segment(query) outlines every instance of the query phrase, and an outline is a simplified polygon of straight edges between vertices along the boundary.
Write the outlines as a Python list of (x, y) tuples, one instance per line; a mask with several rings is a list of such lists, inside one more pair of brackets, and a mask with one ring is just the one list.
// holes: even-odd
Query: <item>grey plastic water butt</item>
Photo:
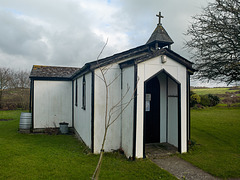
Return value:
[(33, 114), (29, 113), (22, 112), (20, 118), (19, 129), (22, 130), (30, 130), (32, 127), (32, 115)]
[(68, 123), (64, 122), (60, 123), (59, 122), (60, 128), (60, 132), (63, 134), (67, 134), (68, 132)]

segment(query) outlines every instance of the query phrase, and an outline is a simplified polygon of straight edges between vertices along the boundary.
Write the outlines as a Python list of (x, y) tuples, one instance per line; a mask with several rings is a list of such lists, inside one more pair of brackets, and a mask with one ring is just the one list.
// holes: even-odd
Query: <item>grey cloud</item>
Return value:
[[(154, 0), (148, 1), (144, 0), (118, 0), (119, 4), (121, 1), (121, 5), (122, 13), (125, 13), (130, 18), (129, 20), (132, 26), (132, 31), (135, 31), (129, 37), (130, 41), (134, 43), (135, 46), (146, 42), (155, 28), (158, 22), (156, 15), (160, 10), (164, 17), (162, 21), (163, 26), (167, 31), (174, 42), (173, 47), (174, 50), (183, 55), (188, 56), (188, 54), (183, 48), (185, 36), (184, 35), (191, 21), (191, 17), (197, 13), (201, 13), (201, 7), (206, 6), (207, 4), (207, 0), (199, 0), (200, 1), (186, 0), (168, 0), (170, 1), (162, 0)], [(214, 0), (208, 0), (209, 2)]]
[[(79, 10), (77, 4), (73, 2), (71, 3), (65, 3), (65, 1), (56, 1), (57, 6), (53, 7), (54, 2), (49, 3), (49, 1), (43, 1), (32, 4), (32, 1), (22, 1), (22, 4), (18, 4), (15, 0), (16, 4), (12, 4), (12, 8), (15, 8), (21, 13), (17, 14), (12, 14), (9, 12), (0, 11), (0, 26), (4, 28), (0, 28), (0, 54), (2, 51), (2, 56), (0, 56), (0, 62), (6, 62), (3, 58), (3, 54), (8, 54), (7, 58), (19, 64), (19, 59), (24, 59), (29, 62), (29, 67), (33, 64), (59, 65), (72, 66), (81, 66), (89, 60), (93, 60), (97, 57), (98, 49), (100, 49), (103, 43), (101, 39), (91, 32), (90, 28), (92, 23), (89, 19), (87, 15), (84, 14), (84, 10)], [(23, 16), (31, 15), (32, 18), (40, 19), (50, 25), (46, 26), (28, 21), (23, 18), (18, 18), (19, 14)], [(51, 7), (47, 5), (47, 4), (53, 5)], [(10, 5), (11, 1), (9, 1)]]
[(0, 12), (0, 35), (1, 33), (0, 40), (0, 49), (6, 53), (13, 55), (17, 55), (28, 56), (32, 57), (37, 56), (40, 58), (45, 58), (44, 52), (45, 52), (47, 48), (44, 43), (40, 41), (42, 32), (42, 28), (38, 26), (34, 25), (31, 24), (22, 19), (15, 18), (15, 17), (8, 13)]
[[(183, 45), (183, 35), (191, 18), (201, 6), (206, 4), (205, 0), (194, 1), (190, 0), (184, 0), (180, 1), (176, 0), (167, 1), (161, 0), (153, 0), (149, 1), (143, 0), (111, 0), (109, 5), (117, 10), (110, 14), (104, 9), (91, 10), (92, 7), (81, 7), (79, 3), (85, 1), (71, 0), (43, 0), (39, 1), (25, 0), (9, 0), (0, 2), (0, 64), (11, 61), (11, 65), (20, 64), (28, 68), (35, 64), (74, 66), (81, 66), (85, 63), (91, 60), (96, 60), (97, 56), (104, 44), (105, 38), (93, 33), (93, 27), (99, 29), (112, 36), (119, 33), (128, 36), (128, 42), (122, 47), (122, 40), (120, 35), (115, 41), (123, 49), (109, 45), (105, 49), (102, 57), (116, 53), (119, 51), (145, 44), (156, 26), (158, 20), (155, 15), (161, 10), (164, 16), (163, 25), (174, 41), (173, 49), (182, 55), (187, 54), (181, 49)], [(99, 3), (106, 3), (106, 0), (92, 0), (86, 2)], [(24, 16), (32, 18), (32, 19), (24, 19)], [(98, 14), (103, 11), (106, 14)], [(113, 40), (109, 39), (110, 43)]]

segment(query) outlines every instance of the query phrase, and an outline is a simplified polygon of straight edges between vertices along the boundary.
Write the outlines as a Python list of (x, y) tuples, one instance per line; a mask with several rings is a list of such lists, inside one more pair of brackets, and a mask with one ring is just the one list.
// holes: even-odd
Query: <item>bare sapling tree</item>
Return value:
[(11, 80), (12, 88), (18, 88), (19, 94), (18, 92), (18, 97), (19, 101), (18, 102), (18, 106), (24, 109), (27, 109), (29, 101), (28, 102), (29, 91), (28, 93), (30, 86), (30, 80), (29, 78), (30, 72), (25, 70), (19, 70), (14, 72), (13, 71), (13, 75)]
[[(14, 96), (15, 99), (14, 102), (15, 105), (18, 104), (23, 108), (26, 109), (28, 106), (28, 94), (27, 92), (30, 86), (29, 74), (31, 74), (27, 71), (21, 70), (17, 71), (9, 68), (1, 67), (0, 68), (0, 108), (3, 108), (3, 105), (7, 103), (13, 103), (8, 101), (10, 100), (3, 97), (7, 96), (6, 95), (5, 91), (12, 89), (19, 89), (17, 94), (15, 95)], [(13, 96), (12, 96), (10, 97), (12, 98)], [(4, 98), (4, 103), (3, 101)]]
[(31, 87), (30, 86), (30, 80), (29, 78), (30, 72), (22, 70), (18, 70), (20, 71), (14, 71), (12, 75), (11, 82), (12, 89), (13, 88), (19, 88), (23, 89)]
[(8, 88), (9, 87), (9, 83), (11, 79), (11, 70), (8, 68), (2, 68), (1, 66), (0, 71), (0, 109), (2, 106), (2, 101), (3, 97), (2, 99), (3, 95), (3, 90)]
[[(102, 67), (99, 63), (99, 58), (104, 50), (108, 42), (108, 39), (97, 57), (98, 67), (100, 71), (100, 75), (96, 74), (95, 75), (100, 79), (101, 79), (104, 84), (105, 90), (105, 104), (104, 121), (105, 125), (104, 127), (104, 131), (101, 149), (100, 152), (100, 156), (95, 170), (92, 176), (92, 180), (97, 180), (99, 177), (101, 167), (103, 159), (105, 145), (108, 131), (112, 124), (118, 120), (124, 110), (128, 107), (131, 102), (135, 97), (134, 97), (136, 89), (134, 91), (132, 95), (131, 94), (131, 98), (126, 100), (126, 97), (130, 90), (130, 87), (127, 85), (126, 93), (125, 91), (122, 95), (122, 96), (119, 101), (109, 107), (109, 89), (112, 84), (119, 78), (121, 74), (119, 74), (112, 79), (114, 80), (109, 81), (106, 76), (107, 73), (112, 66), (104, 66)], [(124, 98), (126, 102), (124, 104), (123, 102)]]

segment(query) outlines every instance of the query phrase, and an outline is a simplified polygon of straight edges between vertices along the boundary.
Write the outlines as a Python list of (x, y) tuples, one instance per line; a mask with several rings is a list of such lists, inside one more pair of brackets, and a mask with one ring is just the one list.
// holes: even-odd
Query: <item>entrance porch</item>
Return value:
[[(168, 149), (171, 147), (175, 147), (170, 149), (175, 149), (181, 152), (181, 121), (180, 98), (180, 83), (164, 70), (160, 71), (148, 79), (144, 83), (144, 118), (144, 155), (146, 155), (145, 149), (151, 145), (162, 143), (159, 147), (163, 145)], [(162, 152), (161, 149), (157, 148), (158, 149)]]

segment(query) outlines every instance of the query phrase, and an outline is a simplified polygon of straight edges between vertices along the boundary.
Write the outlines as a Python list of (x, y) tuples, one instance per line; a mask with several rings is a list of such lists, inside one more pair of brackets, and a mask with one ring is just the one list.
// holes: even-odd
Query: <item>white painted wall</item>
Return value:
[(162, 64), (161, 60), (161, 56), (160, 56), (138, 64), (138, 73), (139, 81), (137, 87), (137, 111), (136, 140), (136, 155), (139, 159), (143, 157), (143, 127), (144, 111), (143, 113), (144, 107), (143, 109), (144, 103), (144, 81), (160, 71), (160, 70), (164, 69), (170, 74), (177, 80), (181, 83), (181, 123), (181, 140), (182, 144), (181, 148), (181, 152), (186, 152), (187, 150), (187, 145), (186, 138), (187, 132), (186, 128), (187, 120), (186, 99), (187, 92), (186, 85), (186, 67), (167, 57), (167, 62), (163, 64)]
[(65, 122), (69, 123), (69, 127), (73, 126), (72, 125), (72, 82), (70, 81), (41, 81), (35, 80), (34, 83), (34, 128), (41, 128), (56, 127), (54, 126), (59, 127), (59, 123), (61, 122)]
[[(94, 95), (95, 93), (94, 102), (94, 153), (99, 153), (101, 148), (104, 134), (105, 130), (105, 112), (106, 108), (105, 103), (106, 99), (105, 92), (105, 87), (104, 82), (99, 78), (101, 77), (102, 79), (102, 76), (99, 69), (95, 69), (95, 84)], [(111, 83), (109, 87), (109, 93), (108, 108), (107, 112), (109, 113), (110, 109), (114, 106), (115, 106), (119, 101), (121, 106), (121, 71), (118, 64), (113, 64), (107, 67), (107, 69), (108, 69), (105, 75), (105, 77), (107, 80), (108, 84)], [(120, 148), (121, 142), (121, 116), (119, 116), (119, 117), (110, 127), (108, 131), (104, 150), (106, 151), (110, 151), (115, 150)], [(112, 114), (112, 119), (116, 119), (114, 118), (121, 112), (121, 108), (119, 106), (113, 111), (116, 113)]]
[[(85, 75), (86, 89), (86, 106), (85, 111), (82, 107), (82, 99), (83, 87), (82, 89), (83, 83), (83, 76), (79, 78), (74, 81), (74, 127), (77, 132), (88, 147), (91, 148), (91, 106), (92, 102), (91, 95), (92, 79), (92, 75), (93, 74), (89, 73)], [(75, 105), (76, 97), (76, 81), (78, 81), (78, 87), (77, 92), (78, 94), (77, 99), (78, 97), (78, 102), (77, 106)]]
[[(178, 96), (178, 87), (176, 82), (175, 82), (170, 78), (168, 78), (168, 115), (168, 137), (167, 141), (168, 143), (173, 145), (176, 147), (178, 147)], [(175, 96), (177, 97), (172, 97)]]
[(169, 97), (168, 100), (168, 137), (167, 142), (170, 144), (175, 145), (173, 146), (178, 147), (178, 98), (176, 97)]
[(166, 124), (167, 126), (166, 122), (167, 114), (166, 115), (167, 109), (167, 86), (165, 85), (167, 85), (166, 81), (167, 83), (166, 75), (163, 73), (162, 73), (157, 77), (159, 78), (160, 86), (160, 142), (166, 142)]
[[(133, 155), (133, 132), (134, 112), (134, 99), (133, 101), (134, 95), (134, 66), (130, 66), (132, 67), (128, 67), (122, 70), (122, 97), (125, 96), (124, 100), (123, 98), (122, 100), (122, 104), (123, 109), (126, 105), (126, 104), (130, 102), (130, 103), (122, 113), (122, 148), (124, 151), (126, 156), (128, 157), (132, 157)], [(129, 88), (129, 90), (127, 93), (127, 89)]]

